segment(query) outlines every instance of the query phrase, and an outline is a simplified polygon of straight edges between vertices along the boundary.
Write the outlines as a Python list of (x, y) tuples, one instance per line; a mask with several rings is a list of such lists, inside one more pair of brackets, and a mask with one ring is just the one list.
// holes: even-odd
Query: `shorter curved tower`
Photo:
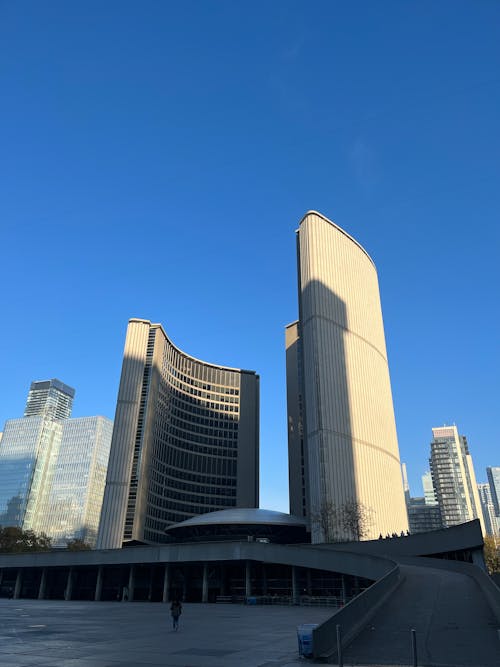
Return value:
[(259, 468), (259, 376), (254, 372), (210, 364), (194, 358), (182, 352), (170, 341), (161, 325), (140, 319), (131, 319), (128, 326), (97, 548), (120, 548), (123, 542), (134, 541), (161, 542), (165, 540), (165, 527), (204, 513), (234, 507), (258, 507)]

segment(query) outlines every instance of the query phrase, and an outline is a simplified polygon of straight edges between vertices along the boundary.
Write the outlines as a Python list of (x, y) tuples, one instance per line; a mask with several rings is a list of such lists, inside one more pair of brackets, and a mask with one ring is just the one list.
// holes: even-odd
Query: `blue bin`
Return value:
[(299, 651), (299, 656), (309, 657), (313, 657), (313, 629), (319, 626), (316, 624), (302, 624), (297, 627), (297, 632)]

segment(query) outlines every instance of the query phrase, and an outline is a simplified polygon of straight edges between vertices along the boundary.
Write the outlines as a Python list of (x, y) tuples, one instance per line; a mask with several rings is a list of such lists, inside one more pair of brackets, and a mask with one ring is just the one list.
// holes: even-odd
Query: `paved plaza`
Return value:
[[(303, 623), (319, 623), (331, 616), (333, 609), (324, 607), (248, 606), (236, 604), (185, 604), (178, 633), (173, 631), (168, 605), (157, 603), (83, 602), (79, 601), (15, 600), (0, 599), (0, 666), (5, 667), (198, 667), (303, 667), (313, 664), (298, 655), (297, 626)], [(442, 586), (438, 584), (436, 597), (443, 595), (456, 610), (449, 609), (445, 619), (440, 619), (432, 600), (422, 600), (431, 615), (424, 613), (417, 624), (420, 666), (435, 665), (442, 667), (498, 667), (500, 657), (498, 636), (487, 610), (475, 620), (467, 617), (468, 632), (454, 629), (457, 607), (465, 609), (473, 590), (467, 591), (460, 606), (449, 590), (438, 591)], [(398, 607), (384, 609), (346, 652), (344, 666), (379, 665), (405, 666), (412, 665), (407, 625), (402, 608), (395, 599), (388, 604)]]
[(284, 667), (309, 664), (298, 653), (296, 626), (302, 623), (318, 623), (332, 615), (332, 608), (260, 606), (250, 606), (226, 604), (186, 604), (181, 618), (179, 632), (172, 631), (168, 605), (157, 603), (137, 603), (17, 600), (0, 599), (0, 666), (5, 667), (174, 667)]

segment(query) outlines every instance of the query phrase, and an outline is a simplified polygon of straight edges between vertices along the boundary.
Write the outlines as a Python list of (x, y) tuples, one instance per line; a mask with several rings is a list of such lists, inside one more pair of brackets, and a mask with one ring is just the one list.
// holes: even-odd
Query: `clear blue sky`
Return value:
[(161, 322), (172, 339), (184, 351), (207, 361), (256, 370), (261, 376), (261, 507), (288, 509), (284, 326), (297, 317), (295, 229), (306, 209), (317, 209), (341, 225), (367, 249), (378, 267), (401, 457), (407, 463), (413, 495), (421, 494), (420, 475), (426, 470), (432, 426), (454, 423), (468, 436), (479, 482), (484, 479), (486, 465), (500, 465), (499, 427), (500, 151), (500, 4), (495, 0), (392, 2), (196, 1), (0, 1), (0, 207), (1, 235), (0, 422), (22, 415), (30, 381), (55, 377), (77, 388), (74, 415), (114, 414), (126, 325), (131, 316)]

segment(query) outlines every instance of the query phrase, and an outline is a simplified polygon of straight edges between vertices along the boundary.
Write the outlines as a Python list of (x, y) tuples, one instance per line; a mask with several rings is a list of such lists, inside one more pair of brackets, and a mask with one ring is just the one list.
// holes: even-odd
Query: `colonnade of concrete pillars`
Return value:
[[(298, 566), (291, 566), (291, 591), (293, 604), (299, 604), (301, 592), (299, 588), (299, 570)], [(203, 563), (201, 601), (205, 603), (209, 601), (209, 563)], [(244, 571), (244, 588), (246, 597), (252, 597), (251, 561), (247, 560), (242, 564)], [(171, 583), (171, 564), (165, 564), (163, 581), (162, 602), (168, 602)], [(104, 568), (101, 564), (97, 570), (94, 600), (99, 602), (102, 596), (104, 575)], [(64, 600), (71, 600), (73, 592), (75, 571), (72, 566), (68, 571), (68, 575), (64, 591)], [(127, 595), (122, 600), (134, 601), (135, 567), (132, 563), (129, 570)], [(48, 568), (42, 568), (37, 599), (45, 599), (48, 577)], [(13, 595), (17, 600), (21, 593), (23, 578), (23, 568), (18, 568)], [(307, 568), (305, 572), (306, 595), (312, 595), (312, 578), (311, 571)], [(226, 580), (224, 566), (221, 566), (220, 579), (220, 595), (226, 595)], [(264, 596), (268, 592), (266, 568), (263, 568), (261, 574), (261, 589)], [(182, 588), (182, 596), (186, 599), (188, 588), (188, 572), (185, 567)], [(345, 577), (341, 574), (341, 587), (342, 603), (346, 604), (346, 588)], [(149, 591), (149, 600), (153, 593), (153, 576), (151, 575)], [(0, 569), (0, 586), (3, 578), (3, 571)]]

